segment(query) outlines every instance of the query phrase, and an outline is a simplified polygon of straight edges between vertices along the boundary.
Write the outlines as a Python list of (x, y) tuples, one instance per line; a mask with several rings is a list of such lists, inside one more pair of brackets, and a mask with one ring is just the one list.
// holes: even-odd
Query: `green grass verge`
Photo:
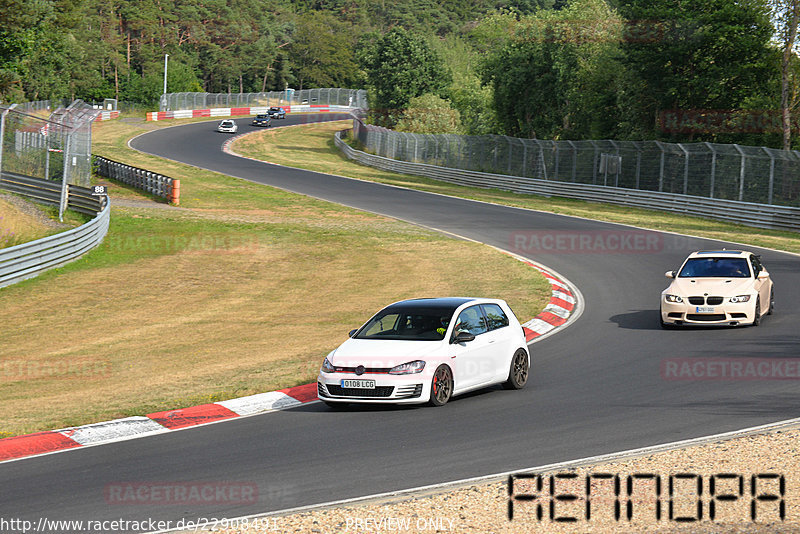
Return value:
[(231, 148), (239, 154), (283, 165), (289, 165), (306, 169), (379, 182), (465, 198), (560, 214), (631, 225), (639, 227), (736, 242), (800, 253), (800, 234), (795, 232), (760, 229), (737, 224), (670, 213), (568, 199), (518, 194), (499, 190), (460, 186), (423, 177), (393, 173), (361, 165), (347, 159), (335, 145), (333, 139), (333, 132), (350, 127), (351, 121), (341, 121), (333, 123), (321, 123), (257, 132), (237, 140)]
[(346, 338), (346, 333), (386, 303), (405, 298), (455, 294), (505, 297), (523, 320), (537, 315), (549, 298), (550, 286), (538, 272), (487, 246), (459, 240), (409, 224), (133, 152), (125, 146), (126, 139), (152, 127), (149, 123), (113, 121), (96, 126), (101, 154), (181, 179), (184, 196), (182, 208), (171, 208), (129, 188), (113, 187), (111, 227), (103, 243), (81, 259), (0, 291), (0, 398), (0, 438), (217, 401), (314, 381), (323, 356)]

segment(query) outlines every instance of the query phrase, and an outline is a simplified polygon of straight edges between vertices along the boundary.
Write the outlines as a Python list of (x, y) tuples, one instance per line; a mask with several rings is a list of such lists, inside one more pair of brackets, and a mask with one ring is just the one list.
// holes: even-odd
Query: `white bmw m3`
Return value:
[(672, 280), (668, 288), (662, 292), (660, 308), (661, 326), (665, 328), (683, 325), (759, 325), (762, 317), (773, 312), (774, 304), (774, 287), (769, 273), (761, 263), (759, 256), (747, 251), (727, 250), (693, 252), (689, 255), (678, 271), (669, 271), (664, 275)]
[(519, 322), (504, 300), (454, 297), (408, 300), (395, 303), (381, 310), (362, 327), (350, 332), (350, 338), (326, 357), (318, 377), (318, 397), (328, 405), (335, 406), (350, 403), (429, 403), (436, 406), (444, 405), (453, 396), (500, 383), (510, 389), (521, 389), (528, 380), (530, 360), (524, 333)]

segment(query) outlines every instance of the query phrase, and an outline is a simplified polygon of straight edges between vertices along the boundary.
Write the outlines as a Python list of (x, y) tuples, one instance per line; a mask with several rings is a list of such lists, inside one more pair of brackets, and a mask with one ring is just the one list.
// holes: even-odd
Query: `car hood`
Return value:
[(352, 339), (346, 341), (329, 356), (331, 363), (337, 366), (352, 367), (360, 365), (367, 367), (393, 367), (400, 364), (432, 356), (442, 351), (446, 345), (445, 341), (412, 341), (392, 340)]
[(684, 296), (701, 295), (706, 294), (713, 296), (735, 296), (741, 294), (745, 294), (754, 290), (753, 283), (753, 279), (749, 278), (676, 278), (665, 292)]

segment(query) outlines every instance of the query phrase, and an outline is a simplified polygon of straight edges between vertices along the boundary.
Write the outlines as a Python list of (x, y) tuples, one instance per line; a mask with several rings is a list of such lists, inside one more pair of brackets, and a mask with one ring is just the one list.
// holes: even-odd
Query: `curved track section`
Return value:
[[(508, 471), (734, 430), (798, 416), (800, 389), (796, 380), (680, 381), (665, 379), (662, 364), (667, 358), (794, 358), (800, 345), (796, 326), (800, 317), (800, 256), (760, 250), (778, 288), (777, 311), (757, 328), (662, 331), (658, 325), (658, 296), (666, 284), (663, 272), (676, 267), (690, 250), (736, 245), (635, 229), (623, 226), (487, 204), (260, 163), (220, 152), (226, 137), (214, 132), (212, 123), (197, 123), (148, 133), (131, 142), (139, 150), (261, 183), (440, 229), (506, 249), (545, 238), (584, 236), (607, 244), (631, 234), (652, 244), (626, 253), (609, 253), (600, 249), (529, 254), (530, 258), (553, 268), (578, 285), (584, 297), (585, 311), (573, 326), (532, 346), (532, 380), (524, 391), (507, 391), (495, 388), (458, 398), (441, 409), (369, 407), (334, 413), (319, 402), (289, 410), (134, 440), (0, 464), (0, 516), (26, 518), (111, 519), (234, 517)], [(103, 490), (125, 482), (161, 482), (233, 481), (253, 484), (259, 489), (256, 502), (236, 504), (217, 502), (177, 507), (154, 501), (125, 506), (109, 504)], [(339, 118), (329, 117), (293, 117), (285, 123)]]

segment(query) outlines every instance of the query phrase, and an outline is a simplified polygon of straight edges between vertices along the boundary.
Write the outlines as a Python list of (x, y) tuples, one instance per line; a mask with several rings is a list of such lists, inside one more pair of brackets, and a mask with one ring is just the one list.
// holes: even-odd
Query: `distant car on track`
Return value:
[(664, 274), (672, 280), (668, 288), (662, 292), (660, 306), (661, 326), (665, 328), (683, 325), (759, 325), (762, 317), (773, 312), (774, 304), (774, 287), (769, 273), (761, 263), (760, 257), (748, 251), (732, 250), (696, 251), (687, 257), (678, 271), (669, 271)]
[(238, 127), (234, 120), (227, 119), (221, 121), (218, 126), (217, 129), (218, 132), (227, 133), (235, 133), (238, 131)]
[(268, 115), (272, 118), (279, 119), (285, 119), (286, 115), (285, 109), (280, 107), (270, 107), (268, 111)]
[(271, 116), (268, 114), (257, 114), (254, 118), (251, 124), (254, 126), (264, 127), (264, 126), (268, 127), (271, 126)]
[(331, 407), (349, 403), (429, 403), (436, 406), (444, 405), (452, 396), (500, 383), (510, 389), (520, 389), (527, 383), (529, 373), (530, 358), (523, 329), (505, 301), (496, 299), (451, 297), (407, 300), (394, 303), (381, 310), (360, 328), (350, 332), (350, 338), (325, 358), (318, 377), (318, 397)]

